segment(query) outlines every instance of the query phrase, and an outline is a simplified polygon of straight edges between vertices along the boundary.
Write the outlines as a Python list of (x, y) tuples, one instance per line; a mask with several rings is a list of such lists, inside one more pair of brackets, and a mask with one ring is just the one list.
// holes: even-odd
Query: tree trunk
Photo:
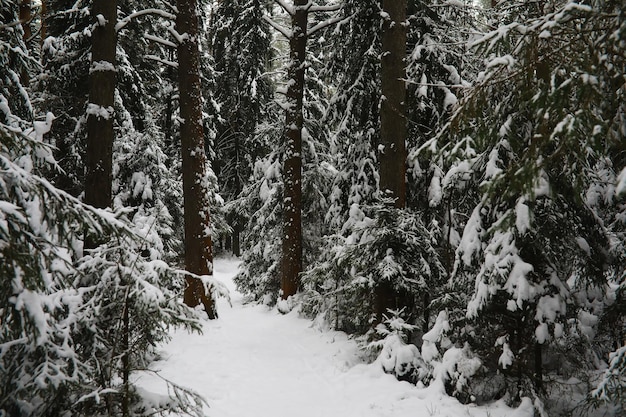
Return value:
[(43, 46), (44, 41), (47, 35), (47, 0), (42, 0), (41, 3), (41, 12), (40, 10), (41, 15), (40, 19), (41, 21), (40, 34), (40, 38), (41, 46)]
[(131, 370), (130, 355), (130, 298), (127, 294), (124, 301), (122, 346), (123, 350), (122, 363), (122, 375), (124, 391), (123, 390), (122, 405), (122, 413), (123, 417), (128, 417), (130, 414), (130, 374)]
[[(112, 153), (114, 137), (113, 123), (114, 115), (114, 96), (116, 85), (116, 46), (117, 38), (115, 27), (117, 20), (117, 0), (94, 0), (91, 12), (96, 24), (92, 33), (91, 57), (92, 56), (89, 78), (89, 101), (87, 111), (87, 143), (86, 160), (85, 203), (98, 208), (110, 207), (112, 202)], [(90, 235), (85, 237), (85, 248), (94, 248), (97, 244)], [(94, 17), (99, 15), (103, 17), (100, 25)]]
[[(393, 199), (397, 208), (404, 208), (406, 204), (406, 147), (407, 129), (405, 111), (406, 88), (405, 81), (406, 30), (405, 24), (406, 20), (407, 0), (383, 0), (383, 11), (388, 15), (384, 18), (382, 38), (381, 80), (380, 137), (379, 157), (380, 171), (380, 188), (384, 195)], [(378, 323), (387, 309), (399, 307), (392, 304), (394, 289), (393, 283), (383, 281), (375, 289), (375, 312)]]
[[(239, 196), (243, 188), (241, 179), (239, 174), (240, 168), (240, 153), (242, 152), (241, 139), (240, 135), (236, 135), (234, 139), (235, 153), (235, 195)], [(232, 237), (231, 241), (232, 245), (232, 253), (238, 257), (241, 255), (240, 246), (240, 233), (241, 225), (240, 227), (241, 218), (236, 212), (233, 218), (232, 233)]]
[(292, 35), (290, 39), (290, 56), (291, 60), (288, 72), (287, 104), (284, 135), (285, 145), (283, 168), (284, 193), (282, 259), (281, 271), (282, 275), (281, 282), (282, 298), (284, 299), (296, 293), (299, 287), (300, 274), (302, 270), (302, 164), (301, 156), (302, 142), (304, 81), (305, 73), (305, 60), (307, 36), (307, 11), (303, 6), (307, 4), (308, 0), (295, 0), (294, 5), (296, 10), (292, 18)]
[(395, 206), (403, 209), (406, 205), (406, 148), (407, 128), (405, 110), (406, 87), (405, 82), (406, 28), (406, 12), (407, 4), (406, 0), (383, 0), (383, 11), (389, 15), (384, 19), (382, 39), (381, 78), (382, 97), (380, 110), (381, 134), (381, 146), (379, 151), (380, 171), (380, 188), (388, 196), (395, 199)]
[(32, 31), (30, 25), (31, 17), (32, 19), (31, 12), (31, 0), (21, 0), (19, 10), (19, 18), (23, 31), (23, 39), (25, 43), (30, 39), (32, 35)]
[[(196, 0), (177, 0), (178, 11), (176, 28), (183, 40), (178, 46), (178, 60), (179, 96), (181, 123), (181, 138), (183, 189), (184, 196), (185, 260), (186, 270), (197, 275), (212, 275), (212, 245), (210, 233), (210, 220), (208, 206), (208, 192), (206, 178), (206, 161), (202, 120), (202, 103), (199, 67), (199, 50), (197, 41), (199, 24)], [(202, 280), (188, 275), (184, 298), (184, 303), (193, 308), (202, 303), (210, 319), (218, 318), (212, 294), (207, 295)]]
[(543, 374), (542, 351), (542, 344), (535, 342), (534, 351), (534, 363), (535, 367), (534, 378), (534, 384), (537, 391), (542, 393), (544, 392), (543, 381)]
[(235, 224), (233, 228), (232, 241), (232, 251), (234, 255), (238, 257), (241, 256), (240, 234), (240, 230), (239, 219), (237, 219), (237, 223)]
[[(19, 19), (23, 32), (23, 40), (26, 45), (28, 50), (32, 49), (27, 44), (32, 35), (32, 32), (30, 24), (32, 18), (31, 13), (31, 0), (21, 0), (19, 7)], [(27, 68), (23, 68), (20, 74), (20, 81), (23, 86), (28, 86), (30, 83), (30, 75)]]

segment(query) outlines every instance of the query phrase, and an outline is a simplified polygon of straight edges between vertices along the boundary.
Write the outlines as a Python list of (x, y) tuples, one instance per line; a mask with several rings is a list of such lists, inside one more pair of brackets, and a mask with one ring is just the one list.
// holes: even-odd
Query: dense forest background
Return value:
[(512, 404), (531, 397), (538, 415), (569, 415), (607, 406), (618, 414), (626, 409), (626, 16), (622, 0), (501, 0), (486, 4), (453, 0), (214, 0), (143, 1), (87, 0), (0, 0), (0, 416), (202, 414), (202, 397), (172, 382), (170, 398), (157, 401), (133, 384), (132, 373), (148, 366), (172, 326), (200, 330), (200, 320), (219, 318), (214, 299), (227, 292), (212, 276), (213, 253), (233, 253), (243, 261), (236, 282), (251, 302), (264, 303), (286, 313), (296, 308), (319, 325), (359, 337), (368, 353), (399, 379), (426, 385), (439, 381), (459, 401), (482, 403), (505, 397)]

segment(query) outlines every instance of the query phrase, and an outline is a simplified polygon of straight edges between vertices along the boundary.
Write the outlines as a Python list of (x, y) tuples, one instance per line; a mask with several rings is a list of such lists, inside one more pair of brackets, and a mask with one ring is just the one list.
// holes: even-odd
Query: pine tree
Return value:
[(55, 124), (45, 138), (55, 147), (55, 157), (62, 171), (51, 173), (50, 177), (54, 185), (78, 197), (84, 190), (85, 157), (86, 143), (85, 138), (86, 115), (89, 87), (88, 81), (90, 61), (89, 57), (90, 39), (85, 35), (89, 20), (89, 3), (60, 0), (50, 0), (46, 2), (48, 15), (46, 20), (47, 38), (43, 40), (41, 57), (44, 70), (35, 83), (35, 90), (44, 107), (55, 115)]

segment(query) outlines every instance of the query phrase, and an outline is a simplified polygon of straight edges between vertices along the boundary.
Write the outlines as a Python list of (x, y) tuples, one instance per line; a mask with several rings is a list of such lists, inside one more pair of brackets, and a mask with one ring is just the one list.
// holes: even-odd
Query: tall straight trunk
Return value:
[[(382, 31), (381, 79), (380, 134), (379, 158), (380, 174), (380, 187), (386, 197), (394, 199), (396, 207), (403, 209), (406, 205), (406, 185), (405, 181), (406, 167), (406, 148), (407, 128), (405, 110), (406, 87), (405, 83), (406, 23), (407, 0), (383, 0), (384, 21)], [(381, 282), (375, 289), (375, 311), (377, 323), (381, 321), (388, 308), (398, 308), (397, 303), (398, 298), (392, 282)]]
[(384, 19), (382, 38), (381, 81), (382, 97), (380, 111), (381, 133), (381, 145), (379, 154), (380, 168), (380, 188), (388, 196), (395, 199), (395, 205), (399, 208), (404, 208), (406, 204), (406, 150), (407, 126), (405, 110), (406, 88), (405, 84), (406, 28), (406, 16), (407, 0), (383, 0), (383, 11), (387, 13), (388, 17)]
[(31, 17), (32, 19), (31, 12), (31, 0), (21, 0), (19, 8), (19, 19), (21, 23), (23, 30), (23, 38), (25, 42), (30, 39), (32, 35), (32, 31), (30, 25)]
[(41, 23), (40, 32), (40, 36), (41, 46), (43, 46), (44, 41), (47, 35), (47, 0), (43, 0), (41, 1), (40, 18)]
[[(235, 166), (234, 173), (235, 171), (235, 195), (239, 196), (242, 191), (242, 182), (239, 175), (240, 165), (240, 161), (241, 143), (240, 135), (236, 135), (234, 138), (234, 142)], [(235, 214), (233, 222), (232, 231), (232, 252), (235, 256), (239, 257), (241, 255), (240, 244), (240, 232), (241, 228), (240, 224), (241, 220), (239, 215)]]
[(283, 204), (283, 230), (281, 276), (281, 287), (283, 299), (295, 294), (299, 287), (299, 275), (302, 271), (302, 161), (301, 157), (302, 147), (303, 107), (306, 44), (307, 40), (307, 22), (308, 12), (304, 7), (309, 0), (294, 0), (295, 12), (292, 18), (292, 34), (289, 40), (290, 46), (290, 64), (288, 71), (287, 105), (285, 123), (285, 129), (283, 134), (285, 151), (283, 166), (284, 197)]
[[(23, 40), (26, 44), (32, 35), (32, 32), (30, 22), (32, 18), (31, 11), (31, 0), (21, 0), (19, 4), (19, 19), (23, 32)], [(20, 74), (20, 80), (21, 84), (25, 86), (29, 85), (30, 81), (30, 75), (27, 69), (25, 67)]]
[(534, 350), (534, 386), (538, 392), (544, 393), (543, 378), (542, 346), (543, 345), (535, 341)]
[[(112, 153), (114, 137), (113, 123), (114, 113), (114, 96), (116, 85), (116, 48), (117, 38), (115, 27), (117, 20), (117, 0), (94, 0), (91, 13), (94, 18), (95, 27), (91, 37), (91, 54), (92, 58), (89, 77), (89, 101), (87, 109), (87, 142), (86, 161), (85, 202), (95, 207), (102, 208), (110, 207), (112, 202)], [(94, 247), (96, 243), (87, 239), (87, 247)], [(104, 19), (96, 19), (100, 14)]]
[[(197, 275), (212, 275), (212, 245), (210, 233), (210, 224), (208, 194), (206, 179), (206, 159), (204, 147), (204, 135), (202, 121), (202, 103), (199, 67), (198, 28), (198, 6), (196, 0), (177, 0), (178, 11), (176, 27), (183, 40), (178, 46), (179, 97), (181, 122), (181, 140), (183, 185), (184, 201), (185, 259), (186, 270)], [(200, 279), (188, 275), (187, 284), (184, 294), (184, 303), (193, 308), (202, 303), (210, 319), (217, 318), (215, 302), (210, 294), (207, 296), (204, 285)]]

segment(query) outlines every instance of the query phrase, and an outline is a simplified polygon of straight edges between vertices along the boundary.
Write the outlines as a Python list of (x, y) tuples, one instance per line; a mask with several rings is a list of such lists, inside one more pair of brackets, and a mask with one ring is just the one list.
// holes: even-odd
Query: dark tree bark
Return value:
[(543, 373), (542, 350), (543, 347), (541, 343), (535, 342), (534, 349), (534, 363), (535, 367), (534, 372), (534, 384), (537, 391), (544, 393), (543, 378)]
[[(32, 17), (31, 12), (31, 0), (21, 0), (19, 4), (19, 19), (23, 32), (23, 40), (26, 44), (32, 35), (32, 30), (30, 25)], [(20, 80), (21, 84), (25, 86), (29, 85), (30, 81), (30, 75), (27, 69), (25, 67), (20, 74)]]
[(407, 128), (405, 110), (406, 88), (405, 83), (406, 27), (406, 16), (407, 0), (383, 0), (383, 11), (389, 15), (384, 19), (382, 39), (381, 78), (382, 99), (380, 111), (381, 133), (381, 147), (379, 152), (380, 170), (380, 184), (381, 190), (394, 199), (396, 207), (403, 209), (406, 205), (406, 148)]
[[(178, 13), (176, 25), (177, 32), (183, 37), (178, 47), (179, 100), (181, 120), (181, 137), (183, 188), (184, 197), (185, 259), (186, 270), (197, 275), (212, 275), (212, 245), (210, 233), (210, 224), (208, 194), (206, 183), (206, 157), (204, 147), (204, 135), (202, 121), (202, 103), (199, 67), (198, 29), (199, 25), (196, 0), (177, 0)], [(211, 295), (207, 295), (202, 280), (188, 275), (184, 298), (184, 303), (193, 308), (202, 303), (210, 319), (217, 318), (215, 303)]]
[[(405, 108), (406, 88), (405, 84), (406, 22), (407, 0), (383, 0), (383, 10), (386, 14), (384, 18), (382, 33), (381, 80), (381, 94), (380, 121), (381, 125), (379, 154), (380, 178), (380, 187), (385, 196), (394, 199), (396, 208), (404, 208), (406, 204), (406, 146), (407, 130)], [(381, 321), (388, 308), (398, 308), (398, 297), (391, 282), (381, 282), (375, 289), (375, 311), (377, 322)]]
[(30, 22), (32, 17), (31, 14), (31, 0), (21, 0), (19, 10), (19, 19), (21, 23), (23, 30), (23, 38), (25, 42), (30, 39), (32, 35), (32, 31), (30, 26)]
[(40, 35), (41, 46), (43, 46), (44, 41), (47, 35), (47, 0), (42, 0), (41, 3), (41, 12), (40, 10), (41, 16), (40, 18), (41, 22)]
[[(86, 203), (98, 208), (110, 207), (112, 202), (112, 152), (114, 137), (113, 123), (114, 113), (114, 96), (116, 85), (116, 48), (117, 38), (115, 27), (117, 20), (117, 0), (94, 0), (91, 13), (94, 18), (95, 27), (92, 33), (92, 44), (91, 48), (92, 60), (89, 78), (89, 101), (87, 111), (87, 136), (85, 198)], [(88, 238), (86, 242), (87, 247), (95, 248), (95, 243)], [(103, 19), (96, 19), (100, 14)]]
[(284, 192), (282, 257), (281, 270), (281, 287), (283, 299), (295, 294), (299, 288), (302, 269), (302, 164), (301, 154), (302, 150), (303, 104), (308, 11), (304, 7), (309, 0), (294, 0), (295, 12), (292, 16), (292, 34), (289, 40), (290, 46), (290, 64), (288, 71), (287, 105), (285, 123), (285, 129), (283, 134), (285, 150), (283, 165), (283, 172)]

